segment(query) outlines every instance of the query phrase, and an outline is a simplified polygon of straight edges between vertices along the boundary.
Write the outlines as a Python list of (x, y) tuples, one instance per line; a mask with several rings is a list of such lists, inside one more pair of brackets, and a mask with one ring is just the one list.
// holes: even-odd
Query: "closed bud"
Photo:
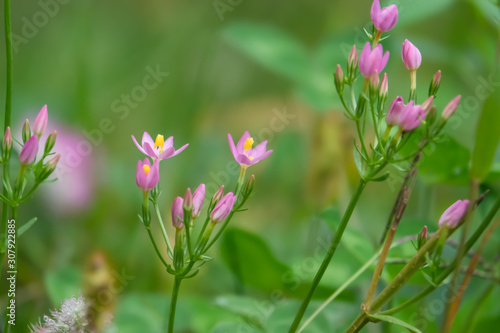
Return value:
[(242, 191), (244, 197), (248, 197), (251, 193), (253, 190), (255, 180), (255, 176), (253, 175), (251, 175), (245, 184), (245, 185), (243, 189), (243, 193)]
[(422, 119), (424, 119), (429, 113), (433, 105), (434, 96), (430, 96), (421, 106), (422, 110)]
[(344, 85), (344, 78), (342, 69), (340, 65), (337, 65), (336, 71), (334, 76), (335, 86), (338, 93), (341, 97), (343, 95)]
[(434, 76), (430, 84), (429, 91), (429, 96), (436, 96), (440, 86), (441, 76), (441, 72), (439, 69)]
[(190, 188), (188, 188), (185, 194), (183, 204), (183, 209), (186, 211), (192, 211), (193, 207), (193, 197)]
[(34, 162), (35, 159), (38, 151), (38, 136), (34, 135), (26, 141), (22, 148), (20, 153), (18, 157), (19, 160), (22, 165), (28, 165)]
[(411, 42), (406, 39), (402, 46), (402, 57), (404, 64), (405, 68), (409, 70), (409, 71), (413, 71), (417, 70), (420, 66), (422, 61), (422, 57), (420, 52), (418, 48), (414, 46)]
[(180, 229), (184, 228), (183, 219), (184, 221), (183, 202), (183, 198), (179, 197), (176, 197), (173, 202), (171, 212), (172, 223), (173, 225), (176, 229)]
[(201, 183), (195, 191), (193, 195), (193, 209), (192, 214), (193, 218), (197, 218), (200, 214), (203, 204), (205, 197), (205, 184)]
[(42, 181), (49, 177), (53, 172), (56, 169), (58, 162), (60, 158), (60, 154), (56, 154), (54, 157), (45, 164), (39, 177), (41, 181)]
[(424, 245), (427, 240), (428, 236), (428, 230), (427, 226), (424, 226), (424, 227), (421, 231), (418, 236), (417, 244), (417, 248), (419, 249)]
[(380, 83), (380, 86), (379, 95), (381, 99), (386, 98), (387, 98), (388, 90), (388, 80), (387, 73), (384, 73), (382, 79)]
[(45, 130), (47, 125), (48, 118), (47, 105), (44, 105), (40, 111), (39, 112), (35, 120), (33, 130), (36, 135), (40, 138)]
[(459, 94), (458, 96), (451, 100), (446, 106), (443, 111), (441, 116), (444, 120), (448, 120), (456, 111), (458, 107), (461, 97)]
[(380, 80), (378, 71), (376, 71), (373, 73), (375, 74), (370, 77), (370, 82), (369, 80), (370, 86), (370, 91), (372, 99), (375, 99), (379, 92)]
[(57, 133), (58, 132), (54, 131), (48, 137), (46, 141), (44, 150), (44, 154), (49, 154), (54, 146), (56, 141)]
[(214, 195), (212, 200), (212, 204), (216, 204), (224, 195), (224, 185), (222, 185), (219, 189)]
[(9, 159), (11, 151), (12, 145), (12, 139), (10, 127), (7, 127), (7, 128), (4, 135), (2, 149), (2, 156), (4, 160), (5, 161), (7, 161)]
[(438, 223), (440, 227), (445, 225), (451, 228), (455, 228), (464, 216), (468, 208), (469, 204), (469, 200), (458, 200), (445, 211), (440, 218)]
[(348, 73), (348, 78), (350, 82), (353, 82), (355, 77), (356, 77), (356, 73), (358, 66), (358, 58), (356, 45), (353, 45), (353, 46), (350, 53), (348, 57), (348, 65), (347, 69)]
[(30, 120), (26, 119), (23, 126), (22, 131), (22, 137), (23, 143), (26, 143), (27, 140), (31, 138), (31, 130), (30, 126), (29, 121)]

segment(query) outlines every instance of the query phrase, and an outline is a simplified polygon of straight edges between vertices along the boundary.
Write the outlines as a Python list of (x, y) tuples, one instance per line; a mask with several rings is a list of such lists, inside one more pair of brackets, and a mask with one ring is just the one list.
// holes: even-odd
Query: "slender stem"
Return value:
[(313, 281), (313, 283), (305, 299), (303, 300), (301, 305), (289, 330), (289, 333), (297, 332), (296, 331), (309, 304), (313, 295), (321, 280), (330, 262), (334, 255), (337, 248), (340, 243), (341, 239), (356, 205), (367, 183), (365, 180), (361, 179), (357, 189), (352, 198), (346, 210), (329, 249)]
[(416, 70), (411, 70), (410, 73), (410, 77), (411, 83), (409, 101), (414, 100), (416, 103), (416, 87), (417, 83), (416, 76)]
[[(458, 264), (457, 258), (450, 265), (450, 266), (441, 273), (434, 281), (434, 285), (430, 285), (423, 290), (418, 294), (399, 305), (386, 311), (380, 312), (380, 314), (389, 315), (396, 313), (404, 309), (418, 301), (434, 291), (451, 273), (453, 273)], [(484, 231), (489, 225), (497, 213), (500, 208), (500, 198), (498, 198), (488, 214), (476, 231), (469, 239), (465, 245), (465, 252), (469, 251), (479, 238)]]
[(197, 241), (195, 247), (195, 248), (198, 247), (199, 244), (208, 225), (210, 221), (210, 215), (211, 214), (207, 213), (207, 218), (206, 218), (201, 230), (200, 230)]
[(150, 238), (151, 242), (152, 243), (156, 253), (162, 262), (165, 267), (168, 267), (168, 265), (166, 261), (164, 259), (159, 250), (152, 234), (151, 230), (149, 226), (147, 226), (146, 229)]
[(176, 276), (174, 280), (173, 292), (172, 293), (170, 307), (169, 314), (168, 329), (168, 333), (173, 333), (174, 331), (174, 324), (176, 308), (179, 290), (182, 279), (182, 278)]
[(168, 235), (163, 222), (161, 214), (159, 210), (159, 207), (156, 201), (154, 201), (153, 206), (159, 222), (166, 245), (167, 243), (167, 248), (170, 256), (171, 255), (173, 254), (173, 251)]
[(236, 210), (234, 208), (233, 211), (230, 212), (228, 216), (224, 222), (222, 226), (210, 242), (204, 247), (203, 252), (205, 252), (213, 246), (213, 245), (218, 239), (221, 235), (229, 223), (233, 216)]
[(248, 167), (246, 166), (241, 165), (240, 174), (238, 180), (237, 187), (236, 187), (234, 195), (235, 195), (238, 197), (243, 187), (244, 182), (245, 178), (246, 171)]
[(372, 49), (376, 47), (380, 40), (382, 33), (383, 32), (377, 29), (374, 37), (372, 45)]

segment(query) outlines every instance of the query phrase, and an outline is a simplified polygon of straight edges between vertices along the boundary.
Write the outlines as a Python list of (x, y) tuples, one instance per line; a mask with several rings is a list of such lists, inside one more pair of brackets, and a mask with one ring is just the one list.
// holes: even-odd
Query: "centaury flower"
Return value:
[(138, 161), (136, 172), (136, 180), (137, 186), (146, 192), (154, 188), (158, 184), (159, 178), (159, 163), (158, 159), (154, 161), (152, 167), (148, 158), (143, 161)]
[(465, 214), (469, 205), (469, 200), (458, 200), (445, 211), (440, 218), (438, 223), (440, 227), (446, 225), (452, 228), (456, 226)]
[(183, 198), (178, 196), (174, 200), (172, 206), (171, 212), (172, 222), (173, 226), (178, 229), (184, 228), (184, 222), (183, 224), (184, 215), (183, 206), (184, 200)]
[(214, 209), (213, 210), (210, 215), (210, 219), (214, 222), (218, 223), (223, 221), (229, 214), (233, 208), (236, 198), (236, 196), (231, 192), (229, 192), (216, 204)]
[(47, 105), (44, 105), (41, 109), (36, 117), (33, 128), (33, 132), (40, 138), (44, 132), (47, 126), (48, 116)]
[(359, 61), (359, 69), (365, 78), (370, 78), (378, 73), (381, 73), (385, 67), (388, 61), (389, 57), (389, 51), (383, 52), (382, 45), (379, 44), (372, 50), (369, 42), (367, 42), (364, 47), (360, 56)]
[(192, 214), (193, 218), (197, 218), (200, 214), (203, 204), (205, 196), (205, 184), (201, 183), (199, 186), (195, 191), (193, 195), (193, 207)]
[(18, 157), (21, 164), (22, 165), (27, 165), (32, 164), (35, 159), (38, 151), (39, 141), (38, 143), (38, 138), (36, 135), (32, 135), (24, 144)]
[(254, 148), (252, 148), (254, 141), (250, 135), (248, 131), (245, 131), (235, 147), (235, 145), (232, 136), (228, 133), (228, 139), (231, 151), (235, 159), (240, 165), (245, 166), (249, 166), (255, 164), (269, 156), (273, 151), (271, 150), (267, 151), (267, 140), (262, 142)]
[(396, 5), (391, 5), (387, 7), (381, 8), (380, 1), (378, 0), (374, 0), (371, 9), (371, 18), (374, 25), (377, 30), (382, 31), (388, 31), (392, 29), (396, 24), (398, 20), (398, 9)]
[(173, 135), (166, 140), (165, 141), (163, 135), (158, 134), (154, 142), (148, 132), (144, 132), (142, 140), (142, 147), (138, 142), (132, 134), (132, 138), (135, 144), (140, 151), (151, 158), (160, 160), (169, 158), (174, 156), (178, 154), (184, 150), (189, 144), (186, 144), (180, 148), (176, 150), (173, 146)]

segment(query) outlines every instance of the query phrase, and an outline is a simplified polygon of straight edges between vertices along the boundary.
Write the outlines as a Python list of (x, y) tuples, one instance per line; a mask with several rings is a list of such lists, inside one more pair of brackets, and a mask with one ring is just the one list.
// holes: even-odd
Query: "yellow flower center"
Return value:
[(164, 150), (164, 136), (159, 134), (158, 134), (155, 141), (154, 148), (159, 148), (159, 152), (162, 153)]
[(148, 175), (148, 174), (150, 171), (150, 166), (146, 164), (144, 164), (143, 167), (143, 169), (146, 175)]
[(252, 139), (251, 137), (247, 139), (244, 144), (244, 149), (247, 151), (252, 148), (252, 147), (254, 143), (253, 137)]

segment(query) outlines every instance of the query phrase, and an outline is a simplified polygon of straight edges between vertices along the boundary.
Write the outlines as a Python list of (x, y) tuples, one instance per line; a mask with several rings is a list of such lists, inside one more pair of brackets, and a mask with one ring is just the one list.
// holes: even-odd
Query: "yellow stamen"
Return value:
[(252, 156), (248, 157), (250, 161), (254, 159), (254, 157), (250, 157)]
[(143, 167), (143, 169), (146, 175), (148, 175), (148, 174), (150, 171), (150, 166), (146, 164), (144, 164)]
[(251, 137), (247, 139), (244, 144), (244, 149), (247, 151), (252, 148), (252, 147), (254, 143), (253, 137), (252, 139)]
[(154, 148), (160, 147), (161, 148), (165, 147), (164, 146), (164, 136), (159, 134), (158, 134), (155, 141)]

